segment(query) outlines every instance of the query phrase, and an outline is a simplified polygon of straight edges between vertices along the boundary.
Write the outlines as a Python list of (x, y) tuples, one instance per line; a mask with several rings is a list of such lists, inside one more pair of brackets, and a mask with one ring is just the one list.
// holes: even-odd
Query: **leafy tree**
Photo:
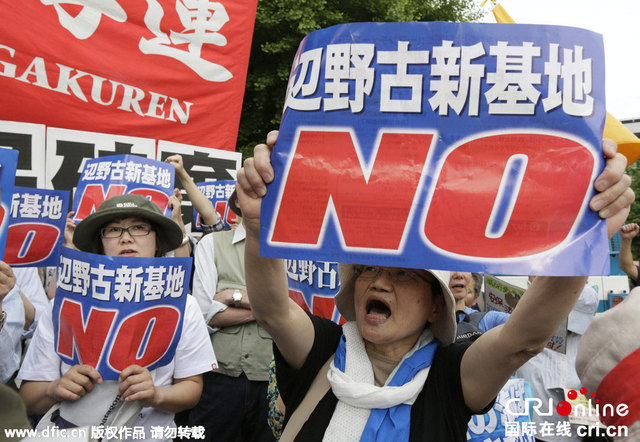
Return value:
[(252, 48), (237, 144), (244, 157), (251, 156), (254, 145), (263, 142), (267, 132), (278, 127), (284, 103), (287, 82), (293, 59), (299, 43), (305, 35), (315, 30), (342, 23), (363, 22), (451, 21), (474, 21), (483, 14), (475, 5), (474, 0), (294, 0), (263, 0), (258, 3)]
[[(627, 172), (632, 179), (631, 187), (635, 193), (637, 199), (640, 198), (640, 167), (637, 162), (627, 167)], [(636, 202), (631, 205), (631, 209), (628, 217), (626, 223), (636, 223), (640, 224), (640, 204)], [(632, 255), (637, 260), (640, 255), (640, 238), (635, 238), (632, 244)]]

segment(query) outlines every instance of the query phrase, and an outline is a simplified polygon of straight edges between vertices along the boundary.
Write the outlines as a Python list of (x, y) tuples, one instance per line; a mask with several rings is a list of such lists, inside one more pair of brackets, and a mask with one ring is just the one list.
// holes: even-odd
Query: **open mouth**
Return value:
[(128, 255), (138, 253), (134, 250), (128, 249), (129, 250), (124, 250), (120, 252), (120, 255)]
[(455, 284), (451, 286), (451, 289), (454, 290), (459, 289), (463, 289), (467, 287), (463, 284)]
[(377, 299), (370, 299), (367, 303), (366, 309), (367, 315), (382, 319), (388, 319), (391, 315), (391, 311), (388, 305), (382, 301)]

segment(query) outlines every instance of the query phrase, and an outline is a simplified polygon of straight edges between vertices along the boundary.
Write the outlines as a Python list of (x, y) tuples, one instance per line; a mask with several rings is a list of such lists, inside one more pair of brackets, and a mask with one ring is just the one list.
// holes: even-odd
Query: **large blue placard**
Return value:
[(605, 275), (610, 271), (605, 222), (588, 208), (595, 179), (603, 167), (601, 140), (605, 114), (603, 45), (601, 35), (586, 30), (555, 26), (437, 23), (359, 23), (336, 26), (309, 34), (301, 44), (293, 64), (279, 136), (271, 158), (276, 174), (262, 205), (261, 253), (267, 256), (506, 274)]
[(55, 348), (61, 359), (69, 365), (86, 364), (95, 366), (105, 380), (117, 380), (120, 372), (130, 365), (137, 364), (150, 370), (171, 363), (181, 334), (191, 269), (191, 258), (146, 258), (114, 257), (87, 253), (63, 247), (57, 270), (57, 281), (53, 312)]

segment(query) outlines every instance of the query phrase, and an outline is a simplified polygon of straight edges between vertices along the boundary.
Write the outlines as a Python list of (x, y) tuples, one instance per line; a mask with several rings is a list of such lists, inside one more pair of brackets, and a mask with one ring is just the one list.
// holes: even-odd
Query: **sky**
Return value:
[[(619, 120), (640, 119), (640, 44), (640, 33), (637, 29), (640, 18), (640, 0), (501, 0), (500, 3), (516, 23), (564, 25), (584, 28), (602, 34), (605, 48), (606, 78), (606, 110)], [(491, 1), (487, 1), (483, 9), (488, 12), (481, 21), (496, 23), (490, 8)], [(475, 0), (480, 5), (483, 0)]]

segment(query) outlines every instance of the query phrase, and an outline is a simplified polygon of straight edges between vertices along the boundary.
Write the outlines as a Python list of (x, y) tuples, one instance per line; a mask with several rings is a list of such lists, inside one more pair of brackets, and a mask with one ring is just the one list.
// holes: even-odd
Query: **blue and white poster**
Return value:
[(338, 266), (337, 262), (331, 262), (285, 259), (284, 263), (288, 280), (289, 296), (304, 309), (315, 315), (329, 319), (337, 323), (345, 322), (335, 306), (334, 298), (340, 288)]
[(181, 334), (191, 269), (191, 258), (148, 258), (114, 257), (87, 253), (63, 247), (57, 270), (57, 283), (53, 311), (55, 350), (62, 360), (69, 365), (88, 364), (96, 368), (105, 380), (117, 380), (120, 372), (134, 363), (150, 370), (169, 364), (173, 358)]
[(500, 391), (493, 406), (490, 411), (482, 415), (473, 415), (469, 423), (467, 433), (467, 440), (473, 442), (535, 442), (535, 426), (528, 413), (528, 405), (527, 398), (531, 398), (530, 388), (526, 380), (518, 378), (510, 378)]
[(58, 261), (58, 252), (63, 240), (69, 202), (69, 191), (39, 189), (15, 186), (10, 208), (10, 215), (4, 261), (14, 266), (21, 267), (44, 266), (56, 266)]
[(271, 158), (276, 175), (262, 204), (260, 252), (266, 256), (437, 269), (473, 271), (503, 274), (604, 275), (610, 271), (605, 222), (588, 208), (595, 178), (604, 166), (601, 144), (605, 115), (604, 70), (602, 36), (586, 30), (561, 26), (451, 23), (427, 23), (357, 23), (336, 26), (309, 34), (301, 43), (292, 68), (279, 136)]
[(77, 223), (81, 221), (96, 210), (106, 199), (125, 194), (138, 194), (146, 197), (158, 205), (165, 215), (170, 216), (170, 209), (168, 205), (168, 198), (173, 195), (175, 176), (175, 168), (171, 164), (134, 155), (115, 155), (89, 160), (85, 163), (74, 197), (72, 209), (75, 213), (72, 219)]
[[(231, 224), (235, 222), (237, 217), (233, 211), (228, 206), (228, 200), (235, 189), (235, 180), (220, 180), (218, 181), (209, 181), (196, 183), (199, 190), (204, 194), (206, 198), (210, 200), (215, 210), (223, 220), (225, 229), (231, 228)], [(201, 230), (200, 219), (200, 215), (194, 207), (193, 212), (193, 219), (196, 220), (195, 224), (197, 229)]]

